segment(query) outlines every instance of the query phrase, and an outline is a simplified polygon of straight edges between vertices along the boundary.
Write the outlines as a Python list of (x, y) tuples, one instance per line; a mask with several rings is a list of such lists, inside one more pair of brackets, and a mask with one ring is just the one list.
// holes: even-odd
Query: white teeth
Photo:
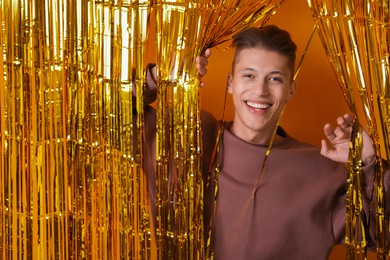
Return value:
[(247, 103), (246, 101), (247, 105), (253, 108), (258, 109), (266, 109), (270, 107), (272, 105), (268, 104), (263, 104), (255, 103), (247, 101)]

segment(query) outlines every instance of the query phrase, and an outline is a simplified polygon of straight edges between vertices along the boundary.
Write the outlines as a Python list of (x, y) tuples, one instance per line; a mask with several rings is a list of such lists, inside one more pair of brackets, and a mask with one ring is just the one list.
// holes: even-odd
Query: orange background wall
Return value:
[[(337, 117), (345, 113), (349, 113), (349, 109), (345, 101), (341, 90), (322, 46), (319, 35), (315, 33), (305, 57), (297, 78), (297, 90), (294, 98), (287, 106), (281, 124), (290, 134), (300, 140), (319, 146), (321, 138), (324, 138), (323, 131), (323, 126), (328, 122), (334, 124)], [(223, 105), (226, 86), (226, 77), (230, 70), (233, 53), (232, 50), (223, 50), (225, 46), (212, 48), (212, 54), (209, 60), (208, 73), (202, 80), (206, 82), (206, 86), (201, 90), (202, 98), (202, 108), (212, 113), (216, 118), (221, 119), (223, 112)], [(314, 24), (311, 16), (311, 12), (306, 0), (288, 0), (281, 7), (273, 17), (269, 20), (268, 24), (274, 24), (290, 32), (293, 39), (298, 46), (297, 63), (303, 54), (310, 37)], [(345, 259), (345, 251), (344, 246), (337, 246), (333, 252), (329, 259)], [(232, 121), (233, 117), (233, 106), (230, 97), (228, 97), (227, 113), (226, 118)], [(373, 254), (369, 254), (369, 259), (377, 259)]]

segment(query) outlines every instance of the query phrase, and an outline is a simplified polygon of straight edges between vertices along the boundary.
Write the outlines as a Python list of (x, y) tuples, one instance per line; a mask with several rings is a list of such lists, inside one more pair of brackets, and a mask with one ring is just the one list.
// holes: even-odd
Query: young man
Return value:
[[(232, 95), (235, 111), (234, 121), (226, 123), (219, 151), (214, 162), (205, 197), (205, 219), (206, 231), (211, 220), (212, 246), (215, 259), (221, 260), (254, 259), (326, 259), (335, 244), (342, 243), (345, 234), (346, 192), (347, 169), (343, 163), (347, 163), (353, 116), (347, 115), (338, 118), (336, 129), (329, 124), (323, 128), (329, 142), (323, 140), (321, 149), (298, 141), (289, 135), (280, 127), (276, 127), (285, 105), (294, 95), (295, 83), (293, 79), (296, 50), (296, 45), (291, 39), (289, 33), (274, 26), (265, 26), (261, 28), (252, 28), (244, 29), (233, 38), (235, 53), (232, 69), (228, 82), (228, 92)], [(363, 158), (364, 193), (368, 198), (372, 192), (374, 173), (375, 153), (368, 135), (364, 133)], [(216, 122), (210, 117), (201, 124), (206, 129), (203, 135), (207, 145), (215, 141)], [(198, 59), (198, 71), (203, 75), (206, 71), (208, 52), (205, 57)], [(209, 161), (211, 146), (206, 146), (205, 160)], [(218, 192), (216, 199), (213, 192), (217, 187)], [(388, 173), (386, 172), (386, 183), (388, 183)]]
[[(221, 165), (218, 175), (218, 194), (216, 200), (216, 213), (213, 220), (212, 233), (215, 259), (326, 259), (334, 245), (343, 241), (345, 230), (346, 187), (347, 169), (342, 163), (347, 163), (351, 130), (353, 119), (351, 115), (346, 115), (337, 119), (338, 125), (334, 130), (329, 123), (323, 128), (330, 143), (323, 140), (321, 151), (315, 147), (295, 140), (279, 127), (274, 135), (277, 123), (286, 103), (294, 96), (295, 84), (293, 79), (296, 50), (296, 45), (291, 39), (289, 33), (274, 26), (266, 26), (261, 28), (249, 28), (242, 31), (233, 38), (235, 53), (232, 70), (228, 83), (228, 92), (232, 95), (235, 111), (234, 121), (226, 124), (219, 159), (214, 165)], [(375, 153), (368, 135), (364, 134), (364, 143), (363, 166), (365, 194), (370, 196), (374, 171)], [(205, 205), (208, 206), (206, 220), (212, 218), (214, 196), (212, 191), (215, 187), (211, 185)], [(273, 147), (269, 150), (271, 140)], [(270, 152), (267, 158), (265, 153)]]

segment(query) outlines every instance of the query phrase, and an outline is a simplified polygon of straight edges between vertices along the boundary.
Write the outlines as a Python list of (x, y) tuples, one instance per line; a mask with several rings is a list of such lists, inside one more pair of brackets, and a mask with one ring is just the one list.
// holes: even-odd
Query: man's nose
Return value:
[(260, 96), (269, 94), (269, 90), (268, 83), (264, 80), (258, 80), (252, 87), (252, 91), (256, 92), (254, 93)]

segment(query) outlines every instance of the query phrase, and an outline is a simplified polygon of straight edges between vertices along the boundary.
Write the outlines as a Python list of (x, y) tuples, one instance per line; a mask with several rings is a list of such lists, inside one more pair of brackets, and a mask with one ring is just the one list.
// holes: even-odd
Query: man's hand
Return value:
[[(346, 115), (337, 118), (337, 125), (334, 129), (329, 123), (324, 126), (324, 132), (329, 142), (325, 140), (321, 140), (321, 154), (326, 157), (330, 159), (338, 162), (347, 163), (349, 154), (349, 147), (354, 119), (352, 115), (348, 114), (344, 114)], [(375, 151), (370, 138), (366, 131), (363, 131), (363, 144), (362, 157), (363, 165), (367, 165), (373, 161), (375, 157)]]
[[(202, 55), (204, 56), (198, 56), (196, 59), (196, 67), (198, 71), (200, 78), (206, 75), (207, 73), (208, 58), (209, 58), (211, 54), (211, 50), (210, 49), (206, 49), (204, 54)], [(155, 66), (150, 69), (151, 74), (152, 78), (156, 81), (157, 80), (156, 73), (157, 75), (156, 66)], [(205, 86), (205, 84), (202, 80), (200, 83), (200, 86)]]
[[(210, 49), (206, 49), (203, 55), (204, 56), (198, 56), (196, 59), (196, 67), (201, 78), (207, 74), (207, 68), (206, 68), (208, 64), (208, 58), (209, 58), (211, 54), (211, 50)], [(201, 87), (205, 86), (205, 83), (202, 81), (201, 80), (200, 85)]]

